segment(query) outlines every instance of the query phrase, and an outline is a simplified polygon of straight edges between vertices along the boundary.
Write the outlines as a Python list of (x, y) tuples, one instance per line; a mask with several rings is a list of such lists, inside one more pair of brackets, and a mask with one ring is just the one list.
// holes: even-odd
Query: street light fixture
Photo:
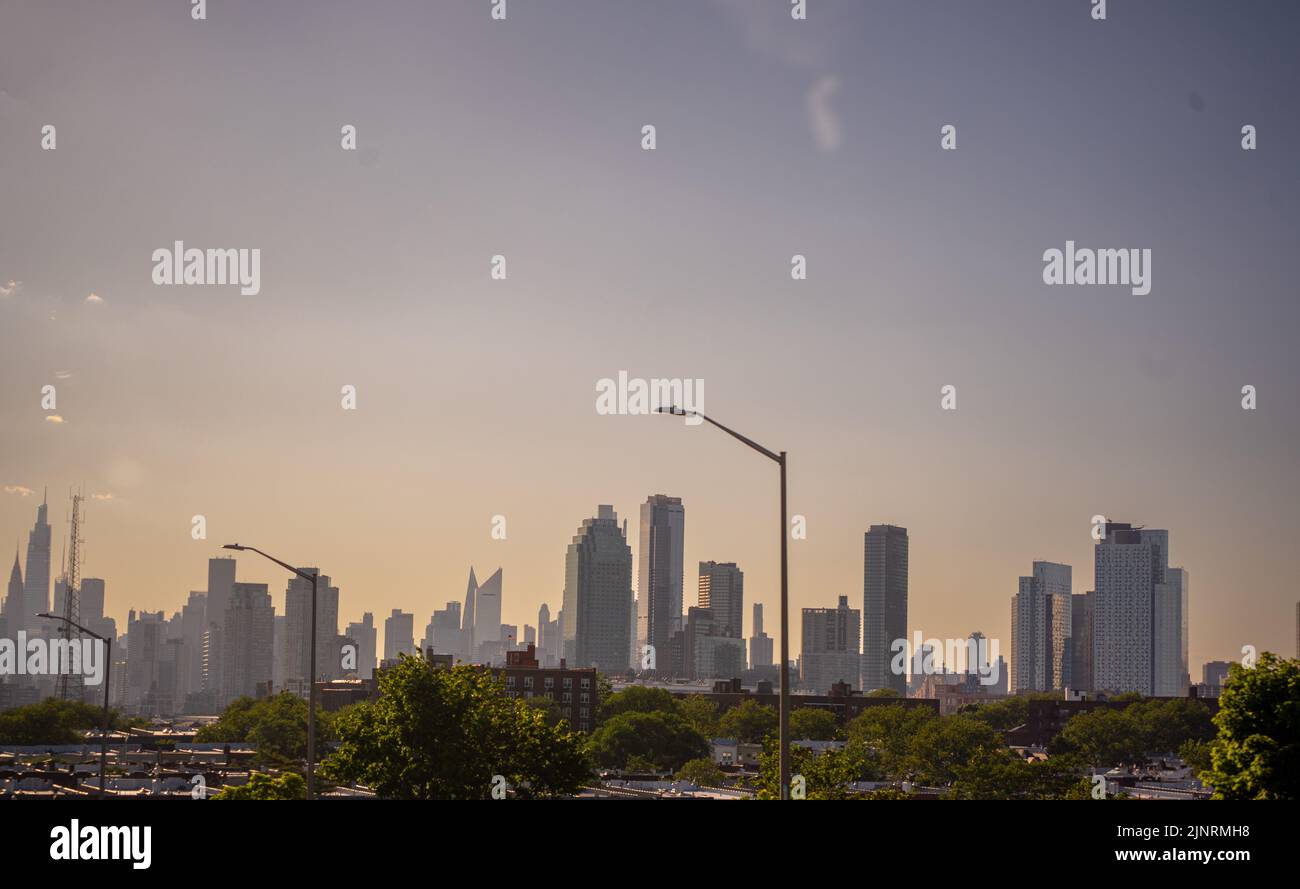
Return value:
[(112, 639), (98, 634), (63, 616), (49, 613), (39, 613), (37, 617), (59, 620), (93, 638), (105, 643), (105, 660), (103, 719), (101, 730), (101, 752), (99, 774), (100, 796), (106, 798), (106, 762), (110, 712), (109, 707), (109, 699), (112, 657), (111, 653)]
[(308, 705), (307, 754), (306, 775), (307, 799), (314, 799), (315, 779), (316, 697), (315, 681), (317, 661), (317, 614), (318, 570), (310, 574), (296, 567), (274, 557), (254, 547), (237, 544), (224, 544), (223, 549), (239, 551), (251, 551), (277, 564), (299, 577), (310, 581), (312, 585), (310, 633), (310, 665)]
[(789, 688), (788, 616), (787, 487), (786, 481), (787, 467), (787, 455), (785, 451), (773, 452), (741, 434), (697, 411), (674, 407), (658, 407), (655, 412), (686, 417), (698, 417), (723, 431), (777, 463), (780, 467), (781, 555), (780, 622), (779, 751), (780, 799), (789, 799), (790, 771), (789, 744), (789, 709), (790, 705)]

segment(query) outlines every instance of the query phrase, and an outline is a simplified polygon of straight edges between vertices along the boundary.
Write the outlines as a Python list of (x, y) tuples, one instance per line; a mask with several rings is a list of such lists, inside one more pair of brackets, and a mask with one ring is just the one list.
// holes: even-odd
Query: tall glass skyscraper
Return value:
[(1105, 527), (1105, 536), (1095, 545), (1095, 583), (1093, 623), (1094, 683), (1096, 690), (1112, 692), (1137, 692), (1144, 695), (1187, 695), (1186, 659), (1186, 571), (1169, 567), (1169, 531), (1148, 529), (1110, 521)]
[(44, 622), (34, 615), (50, 611), (51, 528), (48, 522), (48, 504), (46, 500), (38, 508), (36, 521), (29, 535), (24, 578), (23, 614), (20, 622), (10, 622), (10, 631), (15, 632), (19, 629), (35, 630)]
[(1071, 686), (1071, 642), (1073, 615), (1071, 566), (1043, 561), (1034, 561), (1031, 575), (1019, 577), (1019, 590), (1012, 600), (1012, 641), (1010, 692), (1060, 690)]
[[(722, 635), (740, 639), (743, 635), (743, 573), (735, 563), (702, 562), (699, 565), (698, 590), (698, 605), (711, 611), (713, 620)], [(856, 650), (858, 640), (856, 631), (853, 644)]]
[(607, 673), (623, 672), (629, 667), (631, 615), (633, 602), (631, 581), (632, 555), (626, 540), (626, 527), (620, 527), (613, 506), (599, 505), (597, 516), (583, 521), (567, 550), (562, 629), (565, 657), (570, 667), (594, 666)]
[(657, 494), (649, 497), (641, 506), (637, 598), (636, 639), (638, 646), (654, 645), (657, 670), (661, 672), (667, 668), (670, 642), (673, 632), (680, 629), (683, 610), (684, 534), (684, 509), (680, 498)]
[(890, 525), (873, 525), (864, 536), (864, 590), (861, 688), (865, 691), (886, 688), (894, 690), (901, 696), (906, 696), (906, 675), (891, 671), (892, 647), (895, 640), (907, 640), (908, 556), (909, 542), (907, 528)]

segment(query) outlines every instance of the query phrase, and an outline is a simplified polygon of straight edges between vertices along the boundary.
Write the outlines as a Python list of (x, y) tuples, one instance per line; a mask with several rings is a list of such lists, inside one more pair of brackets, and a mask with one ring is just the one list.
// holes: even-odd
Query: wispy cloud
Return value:
[(45, 422), (56, 424), (63, 424), (65, 421), (61, 415), (54, 414), (50, 414), (45, 417)]
[(35, 493), (32, 489), (26, 487), (21, 485), (7, 485), (2, 488), (5, 494), (14, 494), (22, 497), (26, 497)]
[(806, 93), (806, 104), (810, 125), (815, 142), (820, 150), (827, 153), (836, 151), (840, 146), (842, 139), (840, 118), (829, 103), (839, 86), (838, 78), (828, 75), (820, 78)]
[(99, 304), (104, 302), (104, 299), (96, 293), (92, 292), (86, 297), (85, 302), (93, 304)]
[(73, 374), (71, 371), (63, 370), (59, 370), (54, 373), (56, 379), (63, 380), (71, 378)]
[(18, 291), (22, 285), (22, 281), (10, 280), (8, 282), (0, 286), (0, 297), (9, 297)]
[(109, 493), (102, 494), (98, 493), (94, 493), (90, 495), (90, 499), (97, 501), (111, 501), (115, 499), (113, 494)]
[(804, 96), (812, 138), (820, 151), (830, 153), (838, 149), (842, 141), (842, 129), (839, 115), (829, 106), (830, 99), (839, 87), (839, 79), (828, 72), (830, 67), (824, 31), (812, 28), (809, 23), (792, 21), (789, 3), (761, 3), (754, 0), (713, 0), (713, 5), (722, 10), (738, 26), (744, 46), (755, 54), (803, 75), (816, 78)]

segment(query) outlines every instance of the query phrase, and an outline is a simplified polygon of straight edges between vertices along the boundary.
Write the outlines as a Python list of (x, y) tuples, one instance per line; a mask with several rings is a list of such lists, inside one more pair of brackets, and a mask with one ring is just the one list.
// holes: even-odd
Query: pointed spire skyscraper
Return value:
[(462, 647), (465, 662), (469, 663), (473, 658), (476, 646), (474, 629), (476, 596), (478, 585), (473, 567), (471, 567), (469, 576), (464, 608), (462, 610)]
[[(16, 544), (15, 557), (7, 589), (7, 594), (0, 612), (0, 632), (7, 638), (10, 634), (8, 628), (14, 618), (15, 613), (22, 613), (24, 602), (24, 588), (19, 556), (20, 546)], [(15, 623), (15, 631), (19, 628)]]
[(48, 522), (48, 504), (47, 500), (38, 507), (36, 523), (29, 534), (24, 582), (23, 611), (21, 622), (10, 621), (10, 630), (15, 633), (20, 629), (32, 629), (42, 623), (35, 615), (50, 611), (51, 528)]

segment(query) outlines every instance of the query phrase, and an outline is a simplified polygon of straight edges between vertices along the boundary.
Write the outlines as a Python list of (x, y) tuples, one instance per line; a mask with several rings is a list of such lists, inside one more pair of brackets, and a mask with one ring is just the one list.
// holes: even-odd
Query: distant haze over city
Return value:
[[(620, 376), (706, 381), (706, 412), (789, 457), (790, 514), (806, 517), (807, 538), (790, 541), (791, 657), (800, 651), (800, 609), (863, 605), (863, 534), (876, 523), (906, 527), (910, 539), (907, 632), (952, 639), (978, 631), (1010, 648), (1011, 600), (1035, 559), (1071, 566), (1074, 594), (1093, 589), (1093, 515), (1169, 531), (1168, 563), (1189, 574), (1190, 666), (1239, 658), (1243, 645), (1295, 655), (1294, 541), (1300, 537), (1295, 279), (1297, 121), (1293, 5), (1254, 3), (1247, 22), (1210, 3), (1112, 3), (1111, 21), (1089, 28), (1087, 4), (826, 4), (793, 31), (783, 4), (516, 3), (499, 30), (479, 4), (400, 4), (380, 15), (365, 4), (230, 3), (198, 28), (184, 14), (124, 16), (111, 4), (17, 4), (0, 27), (0, 555), (7, 572), (48, 486), (53, 576), (58, 575), (70, 489), (86, 493), (83, 576), (105, 579), (105, 609), (125, 630), (127, 609), (178, 611), (224, 543), (247, 543), (328, 576), (339, 591), (338, 624), (411, 611), (417, 640), (433, 611), (465, 596), (467, 571), (502, 572), (501, 621), (521, 627), (561, 608), (567, 548), (582, 522), (608, 503), (627, 524), (637, 578), (640, 506), (652, 493), (681, 498), (685, 514), (683, 608), (696, 604), (698, 562), (735, 562), (744, 573), (744, 636), (761, 601), (768, 635), (778, 635), (777, 467), (713, 429), (666, 416), (600, 414), (597, 383)], [(1149, 289), (1044, 285), (1042, 254), (1068, 244), (1150, 250)], [(184, 245), (259, 250), (258, 287), (154, 284), (154, 250)], [(264, 583), (283, 614), (287, 573), (253, 556), (239, 555), (239, 582)], [(58, 150), (41, 151), (41, 125), (59, 124)], [(358, 151), (339, 150), (342, 125), (357, 126)], [(940, 150), (940, 127), (957, 126), (959, 150)], [(1260, 128), (1258, 151), (1239, 146), (1244, 123)], [(792, 255), (807, 257), (807, 280), (791, 280)], [(657, 149), (641, 150), (643, 125), (656, 125)], [(490, 276), (495, 255), (509, 257), (508, 278)], [(1258, 409), (1242, 410), (1245, 385), (1257, 387)], [(941, 408), (942, 387), (955, 386), (956, 409)], [(42, 406), (43, 386), (57, 389), (57, 410)]]

